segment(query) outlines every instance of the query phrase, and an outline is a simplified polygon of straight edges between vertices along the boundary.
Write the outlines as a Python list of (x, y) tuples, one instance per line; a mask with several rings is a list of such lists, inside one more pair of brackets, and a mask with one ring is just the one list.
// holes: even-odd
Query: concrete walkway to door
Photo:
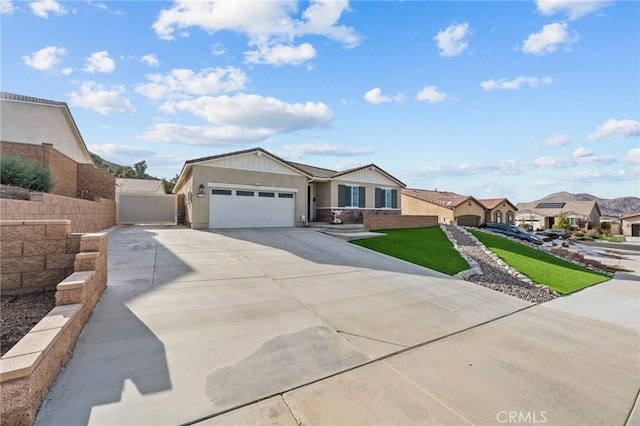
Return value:
[(217, 424), (496, 424), (513, 412), (545, 418), (551, 424), (625, 424), (640, 387), (638, 364), (638, 328), (631, 322), (638, 311), (638, 281), (613, 280), (607, 283), (621, 305), (623, 322), (612, 323), (551, 305), (531, 307), (529, 303), (386, 256), (307, 229), (262, 229), (215, 232), (190, 230), (180, 227), (123, 227), (110, 230), (109, 285), (81, 335), (73, 357), (53, 385), (38, 415), (37, 425)]

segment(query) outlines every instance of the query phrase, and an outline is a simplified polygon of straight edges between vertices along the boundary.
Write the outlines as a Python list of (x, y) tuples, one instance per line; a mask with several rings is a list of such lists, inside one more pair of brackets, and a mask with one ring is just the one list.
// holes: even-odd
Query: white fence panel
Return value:
[(119, 198), (117, 224), (177, 224), (177, 199), (176, 195), (151, 195), (129, 194), (120, 194)]

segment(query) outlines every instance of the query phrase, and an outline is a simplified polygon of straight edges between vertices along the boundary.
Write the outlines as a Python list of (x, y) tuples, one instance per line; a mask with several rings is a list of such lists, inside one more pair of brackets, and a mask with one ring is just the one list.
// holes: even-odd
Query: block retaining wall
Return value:
[(387, 216), (377, 215), (365, 215), (364, 218), (363, 225), (365, 229), (374, 230), (392, 229), (413, 228), (433, 227), (438, 226), (438, 216), (424, 215), (426, 216), (410, 215), (391, 215)]
[(93, 200), (86, 200), (45, 193), (32, 192), (30, 195), (31, 201), (6, 199), (0, 199), (0, 216), (3, 221), (10, 220), (71, 220), (71, 232), (78, 233), (97, 232), (115, 225), (116, 217), (116, 205), (115, 201), (102, 198), (97, 198)]
[(44, 318), (22, 339), (0, 359), (0, 425), (33, 425), (40, 405), (57, 375), (71, 357), (74, 345), (81, 331), (106, 287), (107, 279), (107, 257), (108, 241), (106, 233), (83, 234), (79, 238), (80, 246), (74, 262), (74, 272), (57, 285), (56, 300), (56, 307)]

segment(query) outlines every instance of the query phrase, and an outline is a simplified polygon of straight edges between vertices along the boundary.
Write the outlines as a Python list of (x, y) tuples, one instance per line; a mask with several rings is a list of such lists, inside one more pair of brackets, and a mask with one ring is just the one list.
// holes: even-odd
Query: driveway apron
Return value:
[[(616, 414), (629, 404), (639, 376), (632, 358), (633, 330), (611, 323), (610, 330), (601, 329), (602, 322), (596, 318), (587, 323), (565, 309), (532, 307), (527, 302), (335, 239), (312, 230), (296, 228), (212, 231), (198, 231), (180, 227), (117, 227), (109, 231), (109, 285), (80, 336), (72, 358), (50, 389), (35, 422), (40, 425), (69, 425), (180, 424), (201, 421), (205, 424), (257, 424), (416, 423), (495, 423), (497, 410), (526, 406), (516, 395), (540, 396), (539, 405), (531, 404), (531, 411), (555, 408), (553, 395), (592, 402), (587, 389), (603, 391), (608, 379), (615, 379)], [(589, 352), (592, 341), (562, 331), (577, 321), (586, 336), (598, 329), (598, 339), (615, 336), (609, 349), (601, 341)], [(525, 390), (528, 378), (541, 393), (542, 380), (553, 379), (547, 396)], [(489, 392), (484, 380), (490, 377), (504, 379), (505, 389)], [(578, 376), (586, 390), (569, 394), (566, 384)], [(549, 339), (544, 327), (554, 329), (555, 320), (563, 326)], [(506, 402), (476, 408), (493, 396)], [(552, 370), (568, 363), (577, 365), (554, 374)], [(565, 420), (574, 414), (570, 409), (556, 419)], [(608, 403), (607, 399), (591, 408), (588, 414)], [(615, 348), (623, 348), (627, 357), (617, 354)], [(526, 325), (533, 324), (535, 333), (529, 333)], [(602, 420), (616, 420), (622, 417), (613, 415)]]

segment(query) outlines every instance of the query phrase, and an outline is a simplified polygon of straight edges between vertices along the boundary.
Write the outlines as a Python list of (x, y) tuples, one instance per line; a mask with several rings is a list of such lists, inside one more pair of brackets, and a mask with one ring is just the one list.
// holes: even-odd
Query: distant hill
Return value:
[(605, 199), (584, 193), (574, 194), (567, 192), (559, 192), (548, 195), (541, 199), (535, 201), (540, 202), (585, 201), (597, 201), (603, 215), (608, 216), (616, 216), (618, 217), (640, 212), (640, 197), (624, 197), (609, 199)]

